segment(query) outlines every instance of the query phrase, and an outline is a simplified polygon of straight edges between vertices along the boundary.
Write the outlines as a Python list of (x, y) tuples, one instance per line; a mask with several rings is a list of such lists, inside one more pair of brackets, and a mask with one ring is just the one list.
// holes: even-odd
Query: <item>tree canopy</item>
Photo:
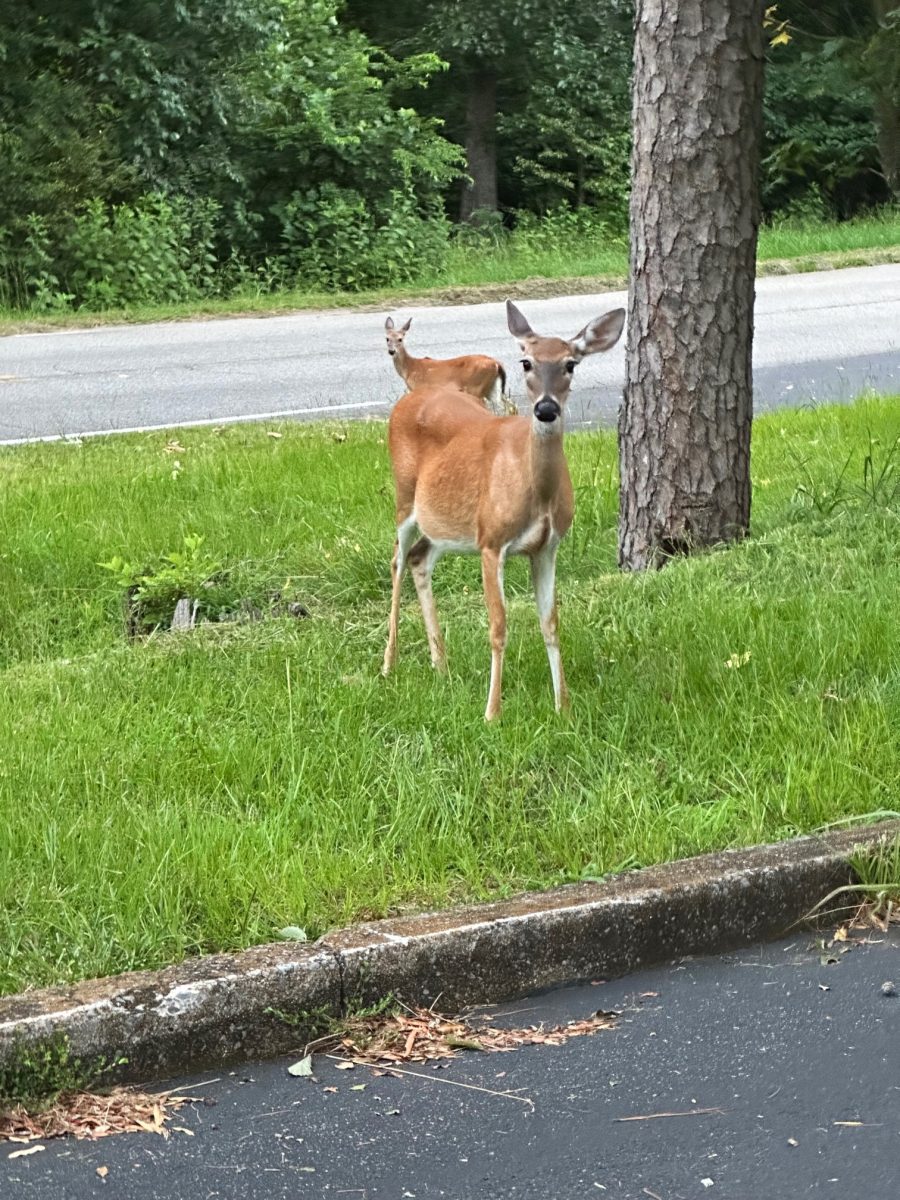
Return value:
[[(608, 229), (623, 232), (627, 221), (631, 112), (632, 0), (574, 0), (562, 8), (527, 0), (460, 0), (450, 5), (433, 0), (166, 0), (69, 0), (5, 0), (0, 21), (0, 303), (58, 305), (168, 298), (248, 284), (360, 287), (402, 279), (410, 264), (439, 267), (454, 220), (514, 224), (520, 216), (589, 206)], [(889, 0), (785, 0), (777, 8), (789, 41), (770, 47), (762, 182), (765, 212), (847, 217), (900, 191), (900, 4)]]

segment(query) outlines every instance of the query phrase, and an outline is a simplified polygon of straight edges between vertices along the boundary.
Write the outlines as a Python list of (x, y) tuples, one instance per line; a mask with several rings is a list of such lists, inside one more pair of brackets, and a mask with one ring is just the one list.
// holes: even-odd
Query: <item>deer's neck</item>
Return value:
[(563, 438), (562, 417), (551, 431), (536, 431), (534, 418), (530, 436), (530, 461), (532, 484), (536, 498), (542, 501), (551, 500), (558, 492), (559, 486), (566, 469)]
[(393, 358), (393, 362), (398, 375), (406, 382), (411, 369), (417, 365), (418, 361), (409, 354), (403, 345), (397, 347)]

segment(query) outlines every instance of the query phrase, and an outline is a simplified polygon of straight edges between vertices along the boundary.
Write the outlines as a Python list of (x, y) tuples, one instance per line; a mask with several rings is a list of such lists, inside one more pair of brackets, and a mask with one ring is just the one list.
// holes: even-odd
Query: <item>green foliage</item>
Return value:
[(448, 222), (438, 210), (429, 217), (420, 216), (411, 198), (402, 192), (393, 192), (388, 203), (377, 205), (373, 211), (359, 193), (326, 184), (317, 190), (295, 195), (276, 210), (282, 226), (281, 260), (289, 279), (299, 285), (327, 290), (354, 290), (410, 281), (423, 273), (440, 271), (448, 249)]
[(841, 58), (792, 46), (774, 51), (767, 75), (765, 98), (765, 135), (762, 182), (764, 206), (769, 212), (806, 217), (848, 216), (863, 206), (887, 200), (888, 192), (877, 174), (878, 160), (871, 97)]
[(222, 598), (219, 589), (214, 588), (223, 566), (204, 549), (205, 538), (200, 534), (184, 534), (182, 549), (162, 556), (153, 567), (139, 567), (118, 555), (97, 564), (110, 574), (118, 590), (127, 594), (135, 611), (140, 614), (140, 625), (147, 630), (169, 625), (178, 600), (184, 598), (200, 601), (199, 615), (208, 616), (219, 611)]
[(28, 1112), (38, 1112), (52, 1104), (61, 1093), (85, 1090), (127, 1062), (127, 1058), (120, 1058), (111, 1063), (101, 1058), (91, 1062), (72, 1057), (68, 1037), (61, 1033), (36, 1043), (21, 1043), (4, 1062), (0, 1062), (0, 1115), (20, 1105)]
[(73, 217), (59, 242), (60, 271), (68, 292), (79, 305), (99, 309), (141, 302), (176, 302), (212, 292), (215, 281), (214, 233), (219, 209), (213, 200), (166, 196), (152, 193), (139, 198), (133, 205), (124, 204), (108, 207), (98, 200), (89, 201), (82, 212)]
[[(346, 0), (143, 0), (125, 6), (111, 0), (8, 0), (0, 12), (0, 306), (50, 314), (83, 307), (97, 311), (302, 288), (357, 291), (441, 276), (468, 234), (451, 242), (444, 206), (456, 204), (463, 175), (468, 106), (484, 77), (497, 95), (496, 152), (500, 202), (507, 228), (521, 223), (522, 244), (536, 251), (541, 236), (525, 214), (550, 214), (545, 244), (558, 246), (566, 209), (590, 213), (574, 233), (617, 239), (627, 231), (633, 0), (574, 0), (562, 8), (530, 0), (500, 0), (487, 8), (479, 1), (395, 0), (392, 5)], [(900, 121), (900, 9), (889, 0), (782, 0), (777, 15), (791, 41), (769, 47), (763, 192), (767, 214), (793, 223), (852, 214), (886, 199), (900, 171), (891, 121)], [(502, 248), (495, 226), (478, 225)]]
[(867, 887), (870, 901), (874, 898), (874, 902), (891, 900), (894, 906), (900, 904), (900, 837), (889, 838), (884, 836), (876, 846), (857, 847), (851, 856), (851, 864), (860, 883)]
[(900, 7), (896, 0), (781, 0), (777, 15), (787, 20), (791, 38), (788, 48), (772, 51), (767, 92), (774, 188), (790, 183), (792, 197), (802, 190), (802, 183), (818, 184), (838, 214), (844, 214), (900, 195)]
[(518, 183), (517, 207), (543, 213), (564, 202), (577, 207), (588, 205), (597, 209), (606, 224), (620, 232), (627, 230), (631, 133), (630, 73), (631, 67), (631, 0), (606, 0), (573, 13), (567, 11), (538, 23), (528, 50), (533, 71), (526, 101), (499, 118), (498, 135), (505, 145), (500, 154), (501, 169), (508, 164)]
[[(0, 80), (0, 303), (48, 311), (71, 304), (99, 309), (149, 302), (177, 302), (252, 284), (264, 289), (303, 277), (318, 286), (356, 286), (410, 278), (417, 256), (429, 269), (438, 265), (447, 243), (439, 195), (457, 171), (459, 151), (441, 136), (436, 120), (421, 117), (403, 101), (407, 92), (423, 87), (442, 64), (433, 53), (393, 59), (338, 22), (339, 0), (207, 0), (187, 7), (177, 0), (121, 6), (106, 0), (76, 0), (59, 20), (50, 20), (43, 0), (34, 12), (13, 0), (18, 25), (7, 28), (0, 15), (0, 38), (16, 67)], [(24, 111), (38, 134), (20, 124)]]

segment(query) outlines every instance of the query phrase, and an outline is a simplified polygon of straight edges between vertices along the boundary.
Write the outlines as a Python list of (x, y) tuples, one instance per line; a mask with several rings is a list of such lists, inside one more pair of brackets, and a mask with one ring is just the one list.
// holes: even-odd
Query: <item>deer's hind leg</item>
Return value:
[(427, 633), (432, 664), (435, 669), (443, 673), (447, 670), (445, 645), (442, 636), (432, 589), (432, 576), (434, 568), (442, 552), (433, 541), (423, 536), (411, 548), (408, 555), (411, 571), (417, 592)]
[(382, 673), (387, 676), (396, 663), (398, 643), (399, 606), (403, 575), (410, 550), (415, 540), (417, 527), (414, 514), (410, 513), (405, 519), (398, 524), (394, 552), (392, 560), (392, 593), (388, 639), (383, 662)]

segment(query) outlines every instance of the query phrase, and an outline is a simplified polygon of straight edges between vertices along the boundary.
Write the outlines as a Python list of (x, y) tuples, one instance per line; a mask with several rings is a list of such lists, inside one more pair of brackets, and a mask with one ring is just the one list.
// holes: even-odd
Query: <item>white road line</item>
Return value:
[(135, 433), (152, 432), (198, 427), (219, 426), (237, 423), (246, 423), (307, 415), (315, 416), (329, 412), (383, 408), (387, 402), (380, 400), (329, 405), (312, 408), (303, 408), (198, 419), (185, 421), (178, 418), (159, 424), (115, 428), (60, 434), (0, 440), (0, 446), (12, 446), (41, 443), (64, 442), (76, 442), (83, 439)]

